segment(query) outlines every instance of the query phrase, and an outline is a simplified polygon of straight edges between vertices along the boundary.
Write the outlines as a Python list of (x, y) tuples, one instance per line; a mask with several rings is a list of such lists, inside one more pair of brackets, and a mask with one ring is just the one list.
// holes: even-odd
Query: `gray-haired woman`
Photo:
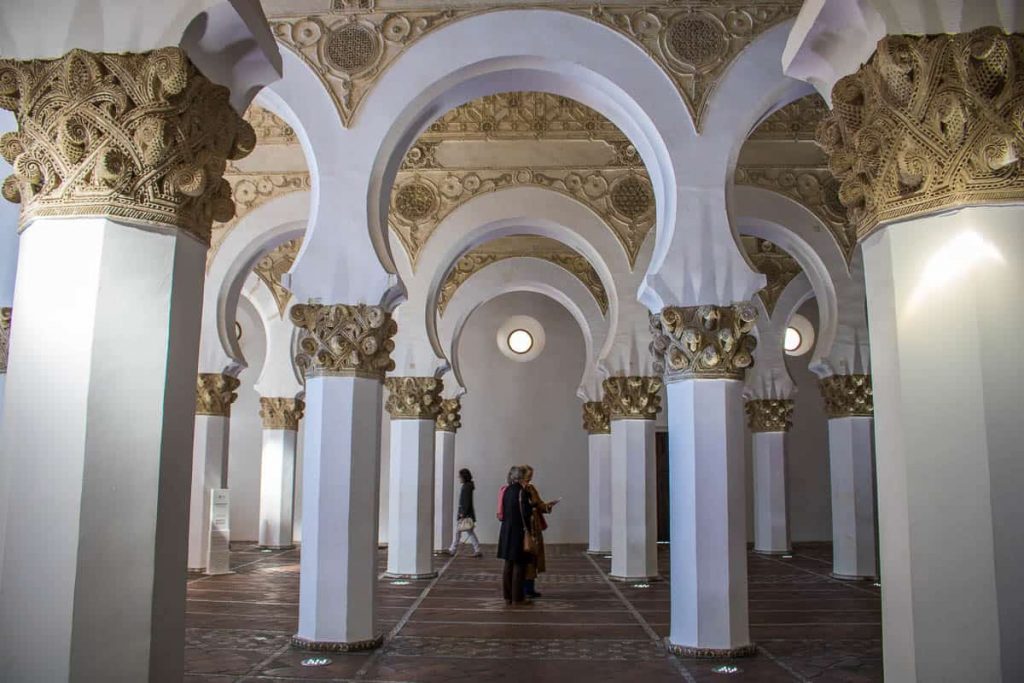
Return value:
[(525, 475), (525, 469), (520, 466), (513, 466), (509, 472), (508, 479), (509, 483), (502, 497), (502, 518), (497, 557), (505, 561), (503, 576), (503, 594), (507, 605), (527, 604), (523, 584), (527, 565), (533, 560), (533, 555), (524, 548), (524, 541), (531, 527), (533, 512), (532, 504), (521, 483)]

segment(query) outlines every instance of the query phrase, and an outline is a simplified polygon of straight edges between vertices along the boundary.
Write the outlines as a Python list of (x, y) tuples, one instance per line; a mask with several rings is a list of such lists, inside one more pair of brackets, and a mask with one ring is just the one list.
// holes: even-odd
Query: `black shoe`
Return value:
[(526, 595), (527, 598), (531, 598), (533, 599), (542, 597), (542, 594), (538, 592), (535, 592), (527, 594)]

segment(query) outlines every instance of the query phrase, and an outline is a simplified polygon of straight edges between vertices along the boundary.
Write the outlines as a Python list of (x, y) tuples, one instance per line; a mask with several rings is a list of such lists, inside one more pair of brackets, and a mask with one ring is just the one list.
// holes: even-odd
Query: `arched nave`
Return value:
[[(698, 680), (725, 674), (753, 680), (1009, 681), (1024, 678), (1021, 539), (1021, 372), (1005, 342), (1024, 327), (1014, 299), (1024, 247), (1018, 228), (1024, 192), (1024, 14), (1000, 0), (944, 3), (877, 0), (572, 0), (197, 0), (175, 4), (14, 0), (0, 10), (0, 365), (0, 679), (13, 681), (448, 680)], [(494, 513), (499, 488), (532, 464), (544, 541), (527, 567), (495, 558), (503, 523)], [(475, 517), (469, 546), (457, 526), (471, 499)]]

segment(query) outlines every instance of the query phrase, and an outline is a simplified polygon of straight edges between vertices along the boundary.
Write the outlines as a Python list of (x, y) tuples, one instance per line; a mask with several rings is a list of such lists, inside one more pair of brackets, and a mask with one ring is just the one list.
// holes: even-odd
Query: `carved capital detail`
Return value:
[(199, 373), (197, 380), (196, 405), (195, 414), (200, 415), (230, 417), (231, 404), (237, 399), (236, 389), (240, 386), (240, 381), (233, 376), (216, 373)]
[(387, 377), (385, 385), (389, 392), (385, 407), (392, 419), (437, 420), (441, 406), (440, 392), (443, 388), (443, 382), (433, 377)]
[(296, 431), (304, 410), (304, 402), (300, 399), (273, 397), (260, 397), (260, 413), (263, 429), (268, 430), (289, 430)]
[(8, 362), (10, 335), (12, 316), (12, 308), (3, 306), (0, 310), (0, 374), (6, 374)]
[(608, 405), (603, 401), (588, 401), (583, 404), (583, 426), (585, 431), (589, 434), (610, 434), (610, 413)]
[(137, 223), (177, 226), (209, 244), (212, 221), (229, 221), (235, 213), (230, 188), (223, 176), (227, 160), (245, 157), (257, 141), (252, 127), (230, 107), (228, 89), (211, 82), (197, 70), (180, 47), (168, 47), (145, 53), (111, 54), (73, 50), (58, 59), (24, 61), (0, 60), (0, 108), (14, 112), (19, 130), (0, 137), (0, 153), (15, 170), (3, 183), (2, 195), (11, 202), (21, 202), (21, 226), (38, 217), (104, 216)]
[(792, 426), (792, 415), (795, 405), (794, 400), (772, 399), (753, 399), (747, 401), (745, 405), (749, 427), (752, 432), (787, 432)]
[(833, 110), (818, 128), (817, 139), (830, 158), (830, 170), (840, 182), (839, 196), (861, 240), (884, 223), (970, 204), (1018, 201), (1024, 197), (1024, 84), (1024, 34), (1005, 34), (994, 28), (984, 28), (966, 33), (922, 36), (889, 35), (880, 41), (873, 57), (857, 72), (837, 81), (832, 94)]
[(848, 375), (833, 375), (820, 380), (819, 385), (825, 404), (826, 413), (830, 419), (855, 416), (873, 416), (873, 400), (871, 376), (863, 374), (852, 374)]
[(661, 398), (659, 393), (664, 384), (660, 377), (636, 376), (616, 376), (604, 380), (603, 384), (610, 420), (627, 419), (641, 419), (654, 420), (661, 409)]
[(441, 400), (439, 412), (436, 418), (436, 430), (455, 433), (462, 426), (461, 421), (461, 403), (459, 398)]
[(310, 304), (295, 304), (290, 311), (290, 319), (301, 330), (295, 362), (306, 378), (320, 376), (351, 376), (383, 380), (385, 373), (395, 368), (390, 356), (394, 348), (393, 338), (397, 331), (397, 325), (389, 313), (379, 306), (338, 304), (332, 305)]
[(654, 369), (669, 382), (687, 379), (742, 379), (745, 371), (754, 364), (753, 354), (757, 341), (751, 334), (757, 317), (757, 309), (748, 302), (725, 306), (706, 305), (694, 307), (667, 307), (659, 314), (651, 315), (651, 330), (654, 337), (650, 349), (655, 358)]

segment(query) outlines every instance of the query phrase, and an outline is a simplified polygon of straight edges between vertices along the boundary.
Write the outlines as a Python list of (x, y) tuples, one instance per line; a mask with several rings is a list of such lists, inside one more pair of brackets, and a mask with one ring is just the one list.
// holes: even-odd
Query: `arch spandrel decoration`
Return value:
[(499, 0), (453, 0), (444, 7), (418, 7), (407, 0), (334, 0), (329, 11), (295, 17), (287, 7), (275, 12), (274, 2), (264, 3), (275, 37), (313, 68), (332, 96), (344, 126), (351, 126), (361, 103), (385, 69), (413, 42), (437, 28), (469, 16), (505, 9), (552, 9), (583, 16), (612, 29), (631, 40), (666, 72), (678, 89), (698, 130), (708, 100), (716, 83), (734, 57), (761, 32), (797, 14), (802, 3), (798, 0), (725, 1), (713, 3), (702, 0), (664, 1), (641, 7), (629, 0), (612, 0), (602, 3), (555, 0), (539, 0), (515, 5)]
[(295, 238), (286, 241), (276, 247), (261, 258), (253, 268), (254, 272), (270, 291), (279, 313), (283, 319), (291, 297), (291, 292), (282, 284), (282, 276), (290, 270), (302, 245), (302, 238)]
[(438, 312), (443, 315), (447, 306), (461, 285), (482, 269), (492, 264), (506, 259), (527, 257), (548, 261), (563, 268), (577, 278), (590, 292), (604, 315), (608, 314), (609, 302), (608, 295), (597, 272), (585, 257), (556, 240), (535, 236), (518, 235), (497, 239), (471, 250), (458, 259), (447, 274), (440, 289), (437, 302)]
[(774, 309), (787, 285), (802, 272), (800, 265), (792, 256), (778, 246), (768, 240), (757, 237), (743, 235), (741, 239), (742, 243), (756, 270), (767, 277), (767, 285), (758, 293), (769, 316), (773, 314)]

